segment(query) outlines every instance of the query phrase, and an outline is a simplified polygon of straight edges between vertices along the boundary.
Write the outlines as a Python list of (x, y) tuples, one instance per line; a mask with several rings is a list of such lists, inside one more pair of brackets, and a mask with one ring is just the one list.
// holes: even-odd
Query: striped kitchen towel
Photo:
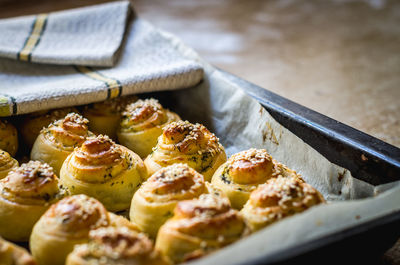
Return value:
[(2, 36), (0, 40), (0, 116), (7, 116), (28, 113), (40, 110), (91, 103), (130, 94), (185, 88), (196, 85), (203, 79), (202, 64), (187, 57), (175, 47), (175, 43), (150, 24), (136, 17), (128, 1), (122, 1), (58, 12), (0, 20), (0, 31)]

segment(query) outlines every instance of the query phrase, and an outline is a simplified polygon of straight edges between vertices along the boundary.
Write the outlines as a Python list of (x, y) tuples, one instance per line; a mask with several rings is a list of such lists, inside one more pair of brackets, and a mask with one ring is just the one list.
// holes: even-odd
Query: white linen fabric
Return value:
[(179, 89), (194, 86), (203, 79), (203, 67), (194, 60), (189, 59), (177, 51), (168, 39), (164, 38), (160, 32), (148, 23), (137, 18), (128, 2), (124, 1), (46, 14), (0, 20), (0, 31), (3, 35), (0, 39), (0, 116), (8, 116), (27, 113), (47, 109), (91, 103), (130, 94)]

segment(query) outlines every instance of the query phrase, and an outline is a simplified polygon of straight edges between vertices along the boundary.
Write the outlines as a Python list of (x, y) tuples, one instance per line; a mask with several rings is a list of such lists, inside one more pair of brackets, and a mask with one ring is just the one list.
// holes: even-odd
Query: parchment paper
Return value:
[(400, 209), (400, 187), (398, 182), (375, 187), (367, 183), (352, 177), (349, 171), (330, 162), (307, 144), (273, 119), (267, 111), (255, 100), (250, 97), (239, 87), (226, 78), (223, 74), (202, 60), (191, 50), (183, 45), (171, 35), (160, 32), (171, 41), (178, 50), (187, 56), (200, 62), (205, 68), (205, 81), (193, 88), (173, 92), (174, 109), (184, 118), (192, 122), (200, 122), (204, 124), (219, 137), (229, 155), (252, 147), (259, 148), (265, 148), (275, 159), (300, 173), (305, 180), (320, 191), (329, 203), (315, 207), (305, 212), (283, 220), (206, 257), (192, 263), (195, 264), (239, 264), (268, 253), (273, 253), (298, 244), (305, 243), (310, 240), (348, 228)]

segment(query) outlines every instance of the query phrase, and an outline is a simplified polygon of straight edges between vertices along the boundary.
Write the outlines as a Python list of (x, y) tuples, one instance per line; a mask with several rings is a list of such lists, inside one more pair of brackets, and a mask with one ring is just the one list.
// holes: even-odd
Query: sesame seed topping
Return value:
[(177, 121), (169, 124), (164, 127), (163, 134), (166, 139), (170, 142), (174, 144), (179, 151), (183, 152), (187, 152), (187, 150), (194, 148), (195, 153), (201, 155), (207, 153), (213, 156), (220, 152), (221, 146), (220, 146), (218, 138), (212, 133), (204, 126), (198, 123), (194, 124), (187, 121)]
[(232, 209), (229, 202), (226, 198), (224, 198), (210, 194), (203, 194), (197, 199), (189, 200), (180, 202), (175, 210), (176, 211), (180, 211), (187, 215), (191, 217), (203, 218), (206, 219), (212, 216), (227, 212)]
[(35, 179), (40, 178), (48, 179), (50, 180), (54, 178), (54, 174), (52, 166), (51, 168), (47, 163), (42, 163), (38, 161), (29, 161), (28, 163), (24, 163), (19, 167), (12, 169), (10, 173), (23, 175), (25, 178), (25, 182), (29, 182)]
[(155, 112), (163, 109), (162, 105), (156, 99), (152, 98), (148, 99), (142, 100), (139, 100), (126, 106), (126, 110), (123, 113), (123, 115), (128, 116), (136, 116), (140, 113), (142, 108), (146, 108), (152, 111), (153, 112)]
[(106, 209), (104, 207), (100, 202), (93, 198), (89, 197), (85, 195), (74, 195), (63, 199), (51, 207), (51, 210), (45, 213), (51, 218), (58, 217), (63, 227), (68, 230), (71, 229), (79, 229), (78, 225), (82, 228), (88, 228), (92, 229), (108, 225), (109, 223)]
[(157, 181), (169, 183), (167, 182), (173, 182), (174, 180), (183, 176), (192, 176), (195, 174), (199, 174), (185, 164), (177, 163), (161, 169), (154, 174), (154, 177)]
[(270, 207), (279, 206), (283, 210), (294, 208), (292, 207), (308, 206), (310, 202), (314, 201), (317, 203), (321, 202), (321, 198), (318, 191), (308, 184), (303, 182), (296, 178), (292, 177), (285, 177), (279, 176), (276, 178), (269, 179), (266, 184), (261, 185), (251, 194), (250, 199), (253, 205), (256, 205), (262, 207)]
[(72, 113), (67, 114), (63, 120), (64, 124), (66, 122), (72, 122), (81, 125), (86, 125), (90, 122), (87, 119), (80, 115), (76, 113), (72, 112)]
[(114, 259), (134, 257), (142, 255), (149, 255), (153, 250), (153, 245), (151, 241), (145, 234), (141, 233), (131, 230), (126, 227), (106, 227), (90, 231), (89, 236), (90, 254), (96, 256), (101, 256)]
[(231, 156), (229, 160), (233, 162), (242, 160), (247, 161), (253, 164), (258, 164), (263, 163), (266, 161), (272, 161), (272, 159), (265, 149), (259, 149), (251, 148), (251, 149), (240, 152)]

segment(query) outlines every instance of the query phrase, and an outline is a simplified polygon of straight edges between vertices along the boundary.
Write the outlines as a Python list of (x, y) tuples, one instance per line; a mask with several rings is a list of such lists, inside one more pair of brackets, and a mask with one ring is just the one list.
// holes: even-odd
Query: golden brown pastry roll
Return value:
[(33, 145), (41, 130), (49, 125), (53, 122), (60, 119), (64, 118), (67, 114), (73, 112), (78, 113), (77, 109), (70, 107), (66, 108), (63, 108), (36, 112), (25, 116), (19, 126), (19, 131), (25, 144), (27, 144), (29, 149), (31, 149)]
[(251, 192), (256, 189), (258, 185), (265, 183), (268, 179), (282, 175), (286, 175), (287, 171), (283, 166), (272, 159), (265, 149), (255, 149), (253, 148), (233, 155), (217, 170), (212, 178), (212, 184), (223, 191), (228, 197), (233, 208), (240, 210), (249, 198)]
[(241, 211), (247, 223), (253, 232), (270, 224), (288, 216), (305, 211), (311, 207), (324, 202), (325, 201), (322, 195), (310, 185), (296, 178), (287, 178), (280, 176), (279, 177), (268, 180), (266, 184), (261, 185), (255, 190), (251, 194), (250, 198)]
[(0, 180), (0, 235), (6, 239), (14, 241), (28, 241), (33, 226), (43, 213), (48, 209), (50, 205), (58, 200), (63, 194), (58, 185), (58, 180), (51, 167), (38, 161), (32, 161), (10, 171), (7, 177)]
[(132, 201), (130, 211), (130, 220), (138, 225), (141, 231), (145, 232), (152, 237), (156, 236), (159, 228), (165, 221), (173, 216), (173, 211), (176, 205), (179, 201), (192, 199), (198, 197), (204, 193), (208, 193), (208, 187), (205, 183), (203, 176), (185, 164), (175, 164), (161, 169), (152, 175), (139, 189), (134, 195)]
[(16, 153), (18, 149), (18, 136), (16, 127), (6, 120), (0, 120), (0, 149), (1, 149), (7, 152), (13, 157)]
[(135, 102), (138, 98), (135, 96), (127, 96), (123, 97), (112, 99), (101, 102), (90, 104), (84, 107), (82, 112), (84, 117), (90, 121), (89, 125), (89, 129), (96, 134), (101, 134), (106, 135), (115, 140), (117, 139), (117, 131), (120, 121), (121, 117), (121, 113), (126, 106), (130, 103)]
[(79, 147), (85, 140), (88, 136), (93, 135), (88, 129), (88, 120), (84, 118), (80, 115), (75, 113), (69, 113), (65, 118), (58, 120), (51, 124), (46, 128), (43, 129), (36, 140), (31, 151), (31, 159), (47, 163), (52, 167), (57, 175), (59, 175), (62, 164), (68, 155), (72, 153), (75, 147)]
[(110, 226), (117, 227), (125, 227), (131, 230), (138, 231), (136, 232), (141, 232), (141, 231), (137, 225), (131, 222), (123, 216), (115, 214), (111, 212), (108, 212), (109, 217), (110, 221)]
[(113, 227), (108, 227), (90, 231), (89, 236), (89, 243), (78, 245), (74, 249), (68, 256), (66, 263), (66, 265), (129, 265), (133, 264), (138, 265), (166, 265), (171, 264), (167, 258), (161, 255), (158, 251), (154, 250), (152, 241), (145, 235), (131, 230), (125, 227), (121, 227), (117, 228)]
[(7, 176), (10, 171), (15, 168), (18, 167), (18, 161), (11, 157), (10, 154), (5, 151), (1, 150), (0, 151), (0, 179), (2, 179)]
[(4, 240), (0, 237), (0, 264), (3, 265), (35, 265), (37, 264), (30, 254), (29, 254), (27, 250)]
[(163, 126), (172, 122), (180, 120), (180, 117), (175, 113), (163, 108), (156, 99), (150, 98), (152, 99), (140, 100), (127, 106), (122, 114), (122, 119), (117, 133), (119, 142), (133, 151), (143, 158), (152, 152), (152, 148), (157, 144), (158, 137), (162, 134), (163, 130), (162, 131)]
[(96, 137), (90, 137), (66, 159), (61, 169), (60, 178), (62, 184), (69, 189), (71, 194), (85, 194), (95, 198), (102, 202), (109, 211), (121, 211), (129, 208), (133, 194), (139, 187), (146, 177), (146, 170), (143, 162), (140, 157), (126, 147), (116, 144), (107, 136), (100, 135)]
[(98, 201), (85, 195), (76, 195), (67, 197), (52, 205), (39, 220), (34, 227), (30, 239), (30, 246), (32, 254), (40, 265), (64, 265), (66, 257), (73, 249), (75, 245), (87, 242), (90, 230), (108, 226), (110, 225), (110, 220), (108, 212), (102, 204)]
[(145, 163), (149, 176), (151, 175), (161, 168), (176, 163), (185, 163), (203, 175), (206, 181), (209, 181), (218, 167), (226, 161), (226, 155), (223, 146), (219, 143), (219, 139), (205, 127), (200, 124), (192, 124), (187, 121), (177, 121), (166, 125), (163, 129), (163, 134), (158, 138), (158, 142), (152, 153), (145, 159)]
[(232, 209), (229, 203), (228, 199), (208, 194), (203, 194), (198, 199), (183, 201), (178, 203), (174, 211), (174, 217), (168, 220), (159, 230), (156, 241), (156, 248), (171, 259), (174, 263), (178, 263), (200, 257), (229, 244), (239, 239), (248, 234), (248, 229), (243, 219), (237, 210)]

